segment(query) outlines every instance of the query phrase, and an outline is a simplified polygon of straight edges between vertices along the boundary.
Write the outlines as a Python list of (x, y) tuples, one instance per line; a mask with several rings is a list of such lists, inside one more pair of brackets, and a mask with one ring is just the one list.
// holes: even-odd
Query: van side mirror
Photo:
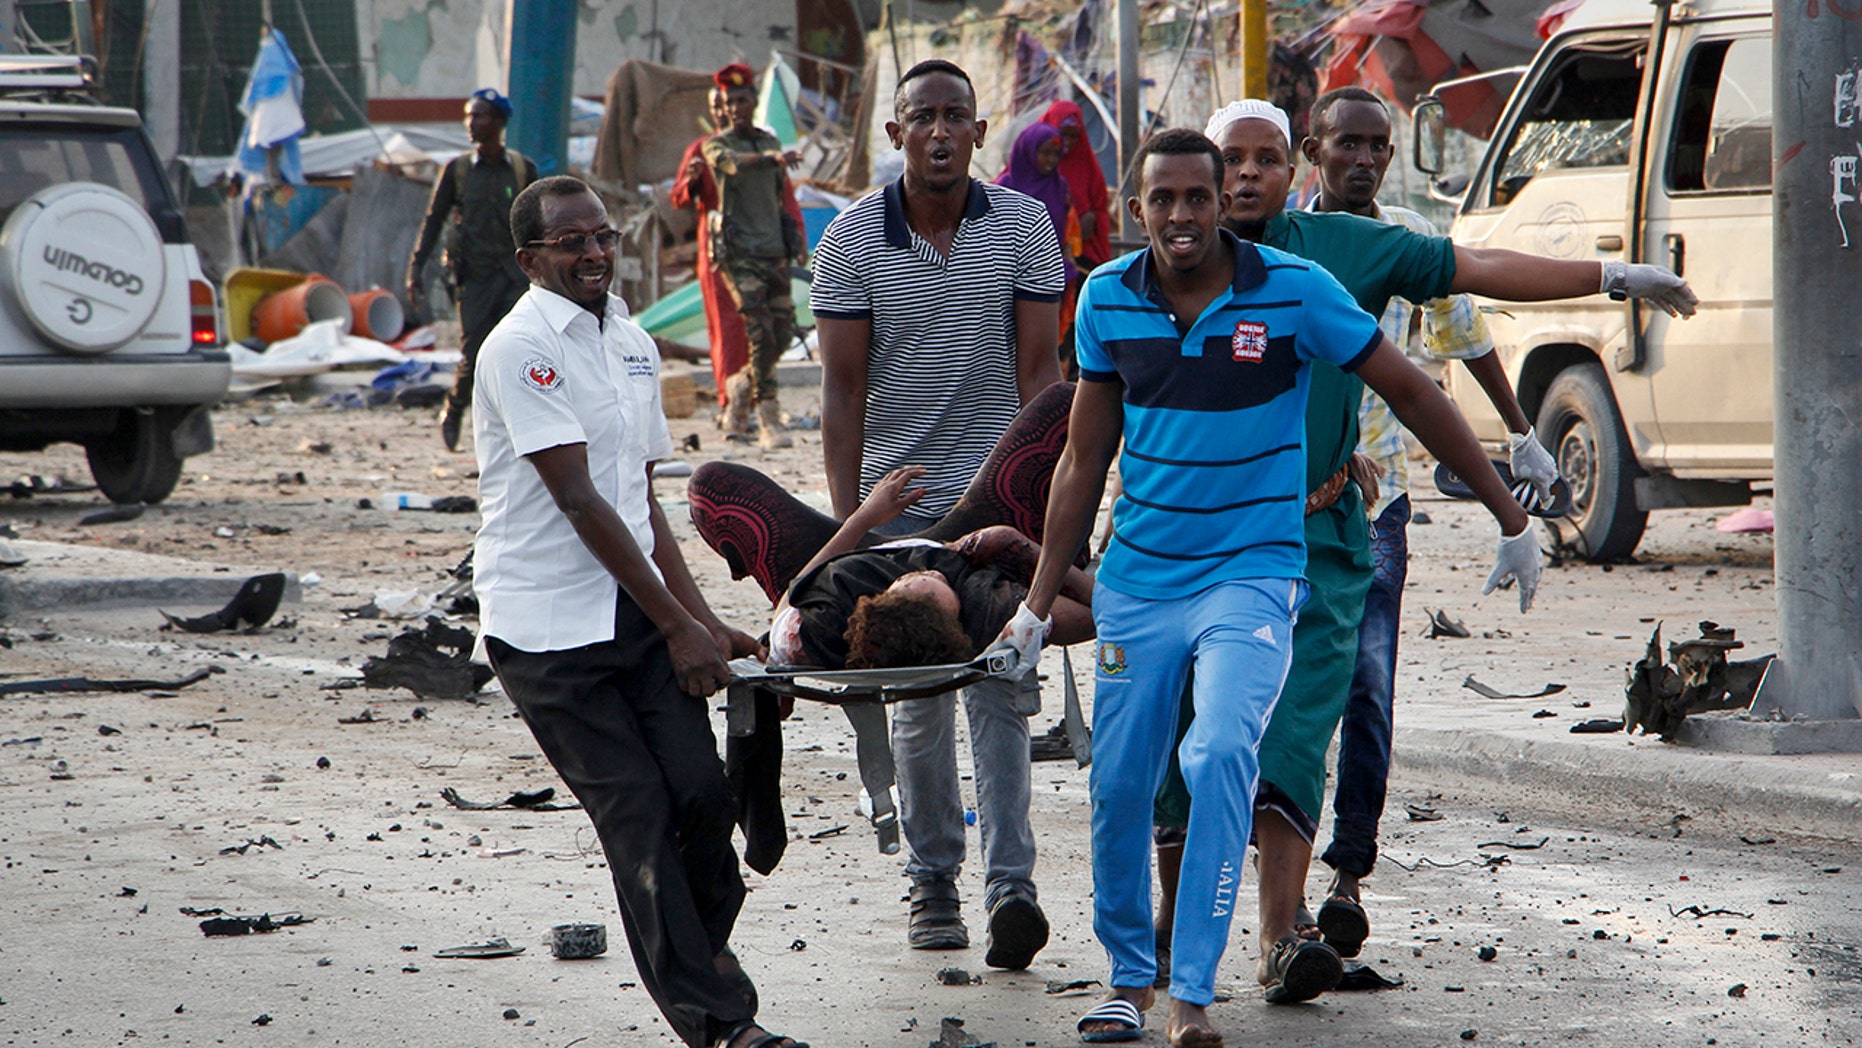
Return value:
[(1438, 175), (1446, 169), (1446, 133), (1445, 110), (1441, 99), (1433, 94), (1420, 97), (1413, 107), (1413, 166), (1421, 172), (1431, 175)]

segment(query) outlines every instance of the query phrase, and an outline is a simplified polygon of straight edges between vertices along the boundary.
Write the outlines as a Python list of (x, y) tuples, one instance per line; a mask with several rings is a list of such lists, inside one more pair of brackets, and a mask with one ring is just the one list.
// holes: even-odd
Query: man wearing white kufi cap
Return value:
[[(1336, 368), (1321, 363), (1313, 368), (1306, 418), (1308, 515), (1306, 519), (1307, 577), (1313, 595), (1302, 609), (1294, 638), (1293, 666), (1262, 742), (1256, 832), (1260, 855), (1260, 959), (1256, 973), (1272, 1003), (1308, 1000), (1334, 987), (1343, 965), (1332, 947), (1298, 937), (1295, 928), (1325, 784), (1325, 755), (1345, 705), (1356, 661), (1357, 632), (1372, 574), (1368, 528), (1361, 493), (1344, 479), (1357, 441), (1362, 383)], [(1295, 160), (1286, 112), (1263, 100), (1246, 99), (1225, 105), (1212, 116), (1204, 132), (1222, 151), (1229, 206), (1224, 225), (1241, 237), (1315, 261), (1331, 272), (1365, 311), (1380, 316), (1393, 295), (1420, 302), (1459, 292), (1512, 301), (1544, 301), (1598, 293), (1645, 298), (1673, 315), (1692, 315), (1696, 299), (1683, 280), (1662, 266), (1553, 260), (1500, 249), (1471, 248), (1350, 214), (1287, 211)], [(1157, 798), (1159, 829), (1187, 824), (1188, 792), (1173, 775)], [(1530, 531), (1501, 541), (1503, 562), (1510, 543), (1537, 543)]]

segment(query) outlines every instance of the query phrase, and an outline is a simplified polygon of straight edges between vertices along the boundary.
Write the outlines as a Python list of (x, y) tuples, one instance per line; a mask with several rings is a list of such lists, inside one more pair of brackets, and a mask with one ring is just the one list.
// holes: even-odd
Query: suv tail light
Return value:
[(219, 342), (213, 285), (201, 280), (193, 280), (188, 283), (191, 314), (191, 340), (196, 345), (213, 345)]

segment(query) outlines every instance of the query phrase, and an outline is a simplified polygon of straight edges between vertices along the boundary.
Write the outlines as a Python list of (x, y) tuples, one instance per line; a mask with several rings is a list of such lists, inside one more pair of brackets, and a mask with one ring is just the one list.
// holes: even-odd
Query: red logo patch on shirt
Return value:
[(552, 392), (560, 387), (564, 380), (554, 363), (542, 357), (532, 357), (525, 360), (520, 367), (520, 373), (523, 381), (532, 388), (544, 392)]
[(1268, 344), (1267, 326), (1263, 322), (1237, 321), (1231, 341), (1234, 360), (1240, 362), (1257, 363), (1262, 361)]

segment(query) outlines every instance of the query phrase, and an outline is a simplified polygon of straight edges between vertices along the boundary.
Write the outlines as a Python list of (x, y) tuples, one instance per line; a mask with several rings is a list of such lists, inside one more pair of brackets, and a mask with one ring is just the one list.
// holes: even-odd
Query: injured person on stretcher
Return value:
[[(1023, 599), (1041, 547), (1011, 526), (988, 526), (944, 543), (913, 537), (861, 548), (869, 533), (895, 520), (923, 494), (911, 484), (924, 470), (910, 465), (890, 472), (801, 571), (779, 604), (770, 635), (770, 666), (865, 669), (960, 663), (974, 658), (994, 642)], [(1091, 578), (1078, 568), (1071, 568), (1054, 607), (1051, 644), (1062, 646), (1092, 638)]]

